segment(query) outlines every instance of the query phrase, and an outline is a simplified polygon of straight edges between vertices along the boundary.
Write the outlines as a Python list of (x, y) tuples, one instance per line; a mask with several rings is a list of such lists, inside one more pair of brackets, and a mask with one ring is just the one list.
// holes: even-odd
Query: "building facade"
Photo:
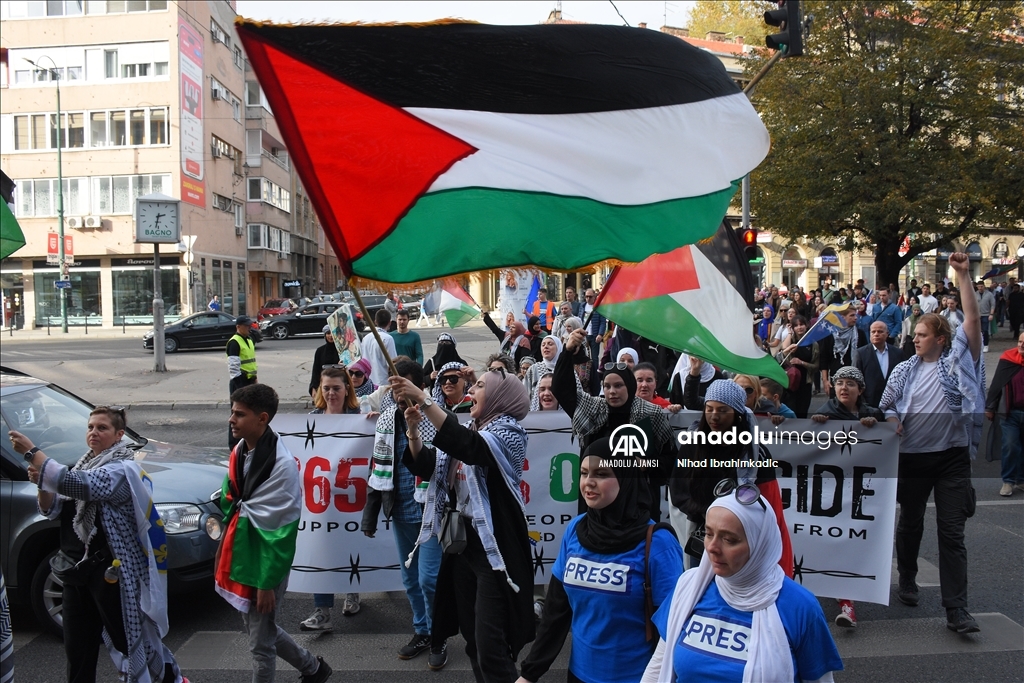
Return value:
[[(225, 312), (254, 314), (265, 299), (314, 294), (319, 223), (312, 217), (275, 123), (234, 31), (234, 3), (211, 1), (67, 2), (0, 1), (0, 166), (16, 183), (14, 210), (26, 236), (26, 246), (0, 264), (0, 276), (8, 321), (26, 328), (60, 324), (60, 301), (53, 283), (62, 275), (56, 264), (47, 264), (48, 236), (58, 232), (58, 198), (64, 201), (64, 233), (70, 236), (74, 256), (69, 268), (68, 323), (109, 326), (152, 325), (153, 245), (134, 243), (134, 199), (155, 191), (181, 200), (182, 245), (161, 245), (162, 290), (168, 321), (206, 307), (215, 295)], [(61, 169), (57, 168), (58, 125), (61, 139)], [(58, 84), (60, 91), (60, 119), (56, 116)]]

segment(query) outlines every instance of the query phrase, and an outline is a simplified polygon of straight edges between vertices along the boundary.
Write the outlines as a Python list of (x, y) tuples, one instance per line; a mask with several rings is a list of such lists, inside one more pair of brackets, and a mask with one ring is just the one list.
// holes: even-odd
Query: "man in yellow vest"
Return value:
[(243, 315), (236, 318), (236, 334), (231, 337), (226, 347), (230, 382), (229, 383), (229, 395), (240, 388), (257, 382), (257, 365), (254, 344), (249, 335), (252, 321), (249, 317)]

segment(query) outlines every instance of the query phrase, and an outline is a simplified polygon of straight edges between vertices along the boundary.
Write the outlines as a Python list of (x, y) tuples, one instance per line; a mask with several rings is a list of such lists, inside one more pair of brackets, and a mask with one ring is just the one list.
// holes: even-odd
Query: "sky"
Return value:
[[(246, 18), (284, 22), (328, 21), (341, 22), (416, 22), (452, 17), (479, 21), (483, 23), (513, 25), (542, 23), (556, 6), (555, 0), (486, 1), (333, 1), (302, 1), (274, 2), (263, 0), (237, 0), (237, 13)], [(618, 0), (615, 4), (628, 24), (635, 27), (642, 22), (655, 29), (665, 24), (666, 12), (668, 26), (685, 26), (692, 1), (661, 2), (642, 0)], [(598, 24), (623, 24), (614, 7), (608, 0), (566, 0), (562, 2), (562, 18)]]

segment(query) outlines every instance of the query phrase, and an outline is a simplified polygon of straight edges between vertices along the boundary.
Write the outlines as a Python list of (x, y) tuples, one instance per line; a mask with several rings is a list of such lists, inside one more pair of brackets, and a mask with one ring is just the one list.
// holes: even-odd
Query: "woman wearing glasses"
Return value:
[(467, 379), (463, 372), (464, 363), (459, 362), (450, 362), (441, 367), (432, 391), (432, 399), (439, 405), (451, 412), (458, 414), (469, 413), (472, 403), (471, 399), (467, 393)]
[[(71, 468), (50, 459), (24, 435), (12, 430), (9, 434), (14, 450), (26, 458), (30, 482), (38, 484), (38, 509), (47, 518), (60, 520), (60, 552), (50, 561), (54, 571), (63, 582), (63, 625), (68, 681), (95, 681), (100, 644), (105, 642), (118, 671), (126, 673), (126, 680), (176, 683), (183, 680), (174, 657), (160, 640), (168, 631), (166, 592), (166, 559), (155, 553), (167, 542), (158, 516), (152, 515), (151, 483), (134, 459), (137, 453), (122, 441), (126, 425), (124, 408), (100, 406), (90, 412), (86, 433), (87, 453)], [(143, 529), (136, 520), (146, 520)]]
[[(408, 446), (402, 461), (416, 476), (430, 480), (418, 545), (436, 536), (443, 539), (446, 519), (465, 530), (465, 548), (450, 545), (444, 553), (437, 579), (432, 628), (434, 644), (461, 631), (467, 643), (466, 648), (477, 681), (514, 681), (517, 675), (515, 663), (521, 648), (534, 637), (532, 555), (520, 486), (528, 436), (520, 422), (529, 412), (529, 398), (520, 379), (502, 370), (485, 372), (468, 390), (472, 400), (471, 419), (460, 426), (455, 416), (445, 411), (412, 382), (402, 377), (389, 378), (395, 395), (410, 405), (404, 415), (408, 430)], [(428, 423), (436, 429), (431, 447), (423, 443), (420, 428)]]
[(654, 631), (648, 632), (647, 589), (649, 585), (651, 609), (668, 601), (683, 568), (680, 545), (667, 527), (663, 532), (650, 523), (650, 491), (629, 468), (608, 466), (613, 460), (608, 442), (600, 439), (589, 446), (580, 462), (580, 489), (588, 510), (570, 522), (565, 531), (548, 586), (544, 613), (532, 648), (522, 665), (519, 683), (533, 683), (546, 673), (563, 646), (570, 629), (573, 635), (568, 680), (632, 683), (640, 678), (655, 648)]
[(704, 550), (699, 567), (684, 573), (677, 582), (672, 599), (661, 606), (653, 618), (661, 637), (641, 681), (645, 683), (667, 683), (673, 680), (807, 682), (829, 683), (843, 665), (817, 600), (811, 593), (785, 575), (776, 560), (782, 550), (782, 540), (773, 510), (753, 485), (742, 485), (732, 490), (732, 481), (717, 490), (725, 495), (714, 500), (708, 509)]
[[(360, 414), (359, 404), (352, 378), (344, 365), (338, 364), (330, 364), (322, 366), (319, 385), (314, 394), (314, 409), (309, 414), (339, 415), (344, 414)], [(333, 594), (314, 594), (314, 612), (299, 624), (301, 631), (333, 631), (333, 624), (331, 612), (335, 602)], [(350, 616), (356, 614), (360, 609), (359, 593), (348, 593), (343, 606), (343, 614)]]
[[(689, 558), (699, 558), (701, 550), (693, 544), (699, 541), (707, 510), (715, 498), (714, 489), (721, 480), (732, 480), (742, 484), (754, 484), (773, 508), (779, 522), (782, 554), (776, 558), (786, 575), (793, 576), (793, 560), (791, 543), (782, 515), (781, 493), (774, 468), (701, 467), (676, 467), (669, 484), (670, 499), (674, 507), (685, 515), (689, 523), (687, 529), (683, 529), (679, 519), (675, 519), (677, 531), (686, 533), (684, 547)], [(700, 435), (681, 433), (678, 460), (700, 463), (706, 460), (767, 460), (758, 446), (739, 444), (739, 438), (731, 439), (732, 443), (709, 444), (707, 435), (713, 432), (753, 432), (755, 416), (747, 404), (747, 392), (732, 380), (714, 380), (709, 387), (704, 400), (702, 417), (688, 429)]]
[[(559, 404), (571, 418), (574, 432), (580, 440), (582, 454), (592, 442), (600, 439), (607, 440), (616, 428), (628, 424), (638, 425), (644, 432), (649, 442), (645, 457), (659, 461), (659, 467), (648, 474), (651, 497), (651, 517), (657, 522), (660, 518), (660, 487), (674, 465), (675, 445), (666, 415), (660, 408), (637, 397), (637, 383), (630, 366), (625, 363), (607, 363), (602, 381), (603, 397), (594, 397), (583, 390), (574, 371), (574, 363), (586, 360), (586, 337), (582, 328), (571, 333), (566, 342), (565, 353), (561, 354), (555, 366), (552, 390)], [(579, 504), (579, 512), (585, 512), (585, 503), (581, 497)]]

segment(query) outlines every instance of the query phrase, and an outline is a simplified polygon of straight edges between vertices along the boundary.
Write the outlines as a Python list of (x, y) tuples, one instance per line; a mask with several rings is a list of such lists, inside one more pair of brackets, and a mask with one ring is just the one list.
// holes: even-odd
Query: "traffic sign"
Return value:
[(71, 289), (71, 280), (58, 280), (54, 282), (55, 288), (60, 289)]

